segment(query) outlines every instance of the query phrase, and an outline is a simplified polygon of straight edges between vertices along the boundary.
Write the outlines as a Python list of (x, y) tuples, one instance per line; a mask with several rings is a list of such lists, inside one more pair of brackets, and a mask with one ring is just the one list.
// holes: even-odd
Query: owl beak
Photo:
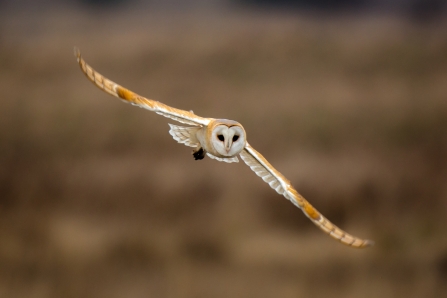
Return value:
[(228, 153), (230, 149), (231, 145), (230, 140), (227, 138), (226, 137), (224, 145), (225, 147), (226, 152)]

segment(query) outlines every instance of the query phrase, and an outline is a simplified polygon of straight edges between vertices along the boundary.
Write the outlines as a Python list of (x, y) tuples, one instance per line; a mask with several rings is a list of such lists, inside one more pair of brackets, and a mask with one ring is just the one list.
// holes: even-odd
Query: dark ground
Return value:
[[(0, 25), (0, 221), (0, 297), (307, 297), (447, 297), (447, 27), (445, 21), (422, 27), (394, 18), (356, 17), (321, 19), (286, 14), (240, 13), (218, 15), (142, 12), (61, 11), (38, 14), (2, 14)], [(375, 240), (376, 246), (361, 251), (343, 246), (322, 233), (303, 214), (256, 176), (245, 164), (225, 164), (212, 160), (194, 161), (190, 149), (175, 142), (168, 133), (167, 118), (127, 105), (95, 88), (80, 72), (72, 52), (75, 45), (80, 47), (87, 62), (109, 78), (138, 93), (206, 117), (235, 119), (245, 126), (250, 144), (264, 155), (318, 209), (333, 222), (354, 235)]]

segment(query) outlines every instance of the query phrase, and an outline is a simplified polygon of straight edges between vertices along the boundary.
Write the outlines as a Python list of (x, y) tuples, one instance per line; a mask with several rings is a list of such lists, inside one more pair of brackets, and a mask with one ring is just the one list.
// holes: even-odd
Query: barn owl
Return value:
[(205, 118), (198, 116), (191, 111), (186, 111), (174, 108), (159, 102), (141, 96), (121, 86), (106, 78), (97, 72), (83, 60), (79, 50), (75, 48), (75, 55), (82, 71), (92, 83), (104, 91), (127, 102), (189, 126), (182, 126), (169, 124), (170, 128), (169, 132), (176, 141), (187, 146), (193, 147), (193, 156), (196, 160), (200, 160), (207, 156), (216, 160), (229, 163), (238, 162), (238, 154), (250, 168), (279, 194), (289, 200), (305, 214), (315, 225), (335, 239), (348, 246), (362, 248), (373, 245), (374, 241), (361, 239), (345, 232), (333, 224), (321, 214), (305, 199), (294, 189), (290, 182), (278, 171), (258, 152), (247, 142), (246, 133), (242, 125), (235, 121), (224, 119)]

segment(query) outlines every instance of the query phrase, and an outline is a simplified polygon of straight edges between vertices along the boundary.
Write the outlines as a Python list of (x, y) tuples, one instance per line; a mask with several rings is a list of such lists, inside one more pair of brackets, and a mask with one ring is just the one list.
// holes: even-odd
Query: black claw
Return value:
[(199, 148), (198, 150), (194, 150), (193, 153), (193, 157), (194, 155), (195, 160), (202, 160), (205, 156), (205, 150), (202, 149), (204, 148)]

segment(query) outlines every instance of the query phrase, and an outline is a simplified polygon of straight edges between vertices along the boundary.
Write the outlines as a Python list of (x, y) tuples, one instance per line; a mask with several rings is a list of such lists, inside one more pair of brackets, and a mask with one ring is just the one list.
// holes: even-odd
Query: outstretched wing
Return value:
[(93, 82), (98, 87), (104, 91), (116, 97), (118, 97), (132, 104), (148, 110), (156, 112), (156, 113), (180, 122), (186, 124), (198, 126), (206, 126), (212, 119), (200, 117), (191, 112), (173, 108), (157, 101), (151, 100), (141, 96), (109, 80), (97, 72), (82, 59), (79, 49), (75, 48), (75, 55), (82, 70), (89, 80)]
[(296, 206), (301, 209), (308, 218), (323, 231), (346, 245), (357, 248), (361, 248), (373, 245), (375, 243), (370, 240), (364, 240), (351, 235), (342, 230), (333, 224), (321, 214), (305, 199), (293, 188), (288, 180), (280, 173), (259, 153), (247, 143), (244, 149), (240, 154), (242, 159), (251, 169), (274, 189), (289, 200)]

